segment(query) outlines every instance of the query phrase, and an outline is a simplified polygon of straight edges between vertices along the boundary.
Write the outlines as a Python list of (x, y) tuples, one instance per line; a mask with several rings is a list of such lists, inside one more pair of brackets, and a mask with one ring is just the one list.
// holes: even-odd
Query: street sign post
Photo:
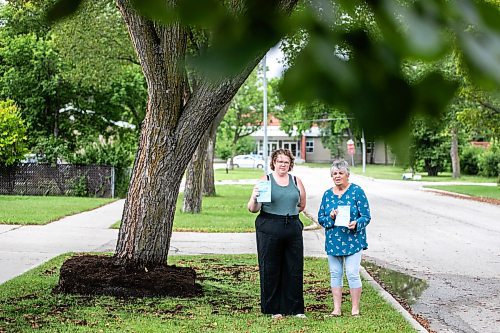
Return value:
[(351, 139), (350, 138), (347, 142), (347, 151), (348, 153), (351, 157), (351, 165), (354, 166), (354, 160), (355, 148), (354, 141)]

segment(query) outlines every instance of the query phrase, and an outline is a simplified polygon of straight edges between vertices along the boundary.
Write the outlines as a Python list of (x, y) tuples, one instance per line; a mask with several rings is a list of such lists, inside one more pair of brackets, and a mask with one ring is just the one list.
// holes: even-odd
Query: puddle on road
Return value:
[(399, 272), (379, 266), (371, 262), (363, 260), (362, 265), (374, 279), (380, 283), (387, 291), (397, 298), (400, 298), (410, 305), (414, 304), (428, 285), (424, 280)]

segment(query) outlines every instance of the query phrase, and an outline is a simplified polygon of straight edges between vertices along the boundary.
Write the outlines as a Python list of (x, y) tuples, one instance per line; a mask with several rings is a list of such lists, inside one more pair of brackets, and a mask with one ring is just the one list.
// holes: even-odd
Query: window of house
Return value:
[(310, 153), (314, 152), (314, 141), (312, 140), (307, 140), (306, 143), (306, 152)]

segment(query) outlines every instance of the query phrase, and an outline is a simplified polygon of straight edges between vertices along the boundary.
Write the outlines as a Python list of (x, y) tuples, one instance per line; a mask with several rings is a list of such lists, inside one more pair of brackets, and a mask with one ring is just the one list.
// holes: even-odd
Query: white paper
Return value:
[(348, 226), (350, 222), (350, 206), (346, 205), (340, 205), (342, 206), (338, 206), (337, 211), (338, 212), (336, 216), (334, 225), (337, 226), (348, 227)]
[(259, 194), (257, 197), (257, 202), (271, 202), (271, 181), (263, 180), (257, 183)]

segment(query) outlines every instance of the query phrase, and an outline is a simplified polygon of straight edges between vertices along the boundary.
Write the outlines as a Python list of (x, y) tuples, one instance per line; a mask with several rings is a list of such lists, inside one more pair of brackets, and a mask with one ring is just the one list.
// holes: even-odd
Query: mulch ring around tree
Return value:
[(112, 256), (80, 255), (67, 259), (61, 267), (58, 285), (52, 290), (57, 293), (88, 295), (104, 295), (122, 297), (151, 297), (160, 296), (183, 297), (193, 297), (202, 295), (202, 287), (195, 282), (196, 276), (195, 270), (189, 267), (166, 266), (159, 266), (149, 269), (117, 264)]

